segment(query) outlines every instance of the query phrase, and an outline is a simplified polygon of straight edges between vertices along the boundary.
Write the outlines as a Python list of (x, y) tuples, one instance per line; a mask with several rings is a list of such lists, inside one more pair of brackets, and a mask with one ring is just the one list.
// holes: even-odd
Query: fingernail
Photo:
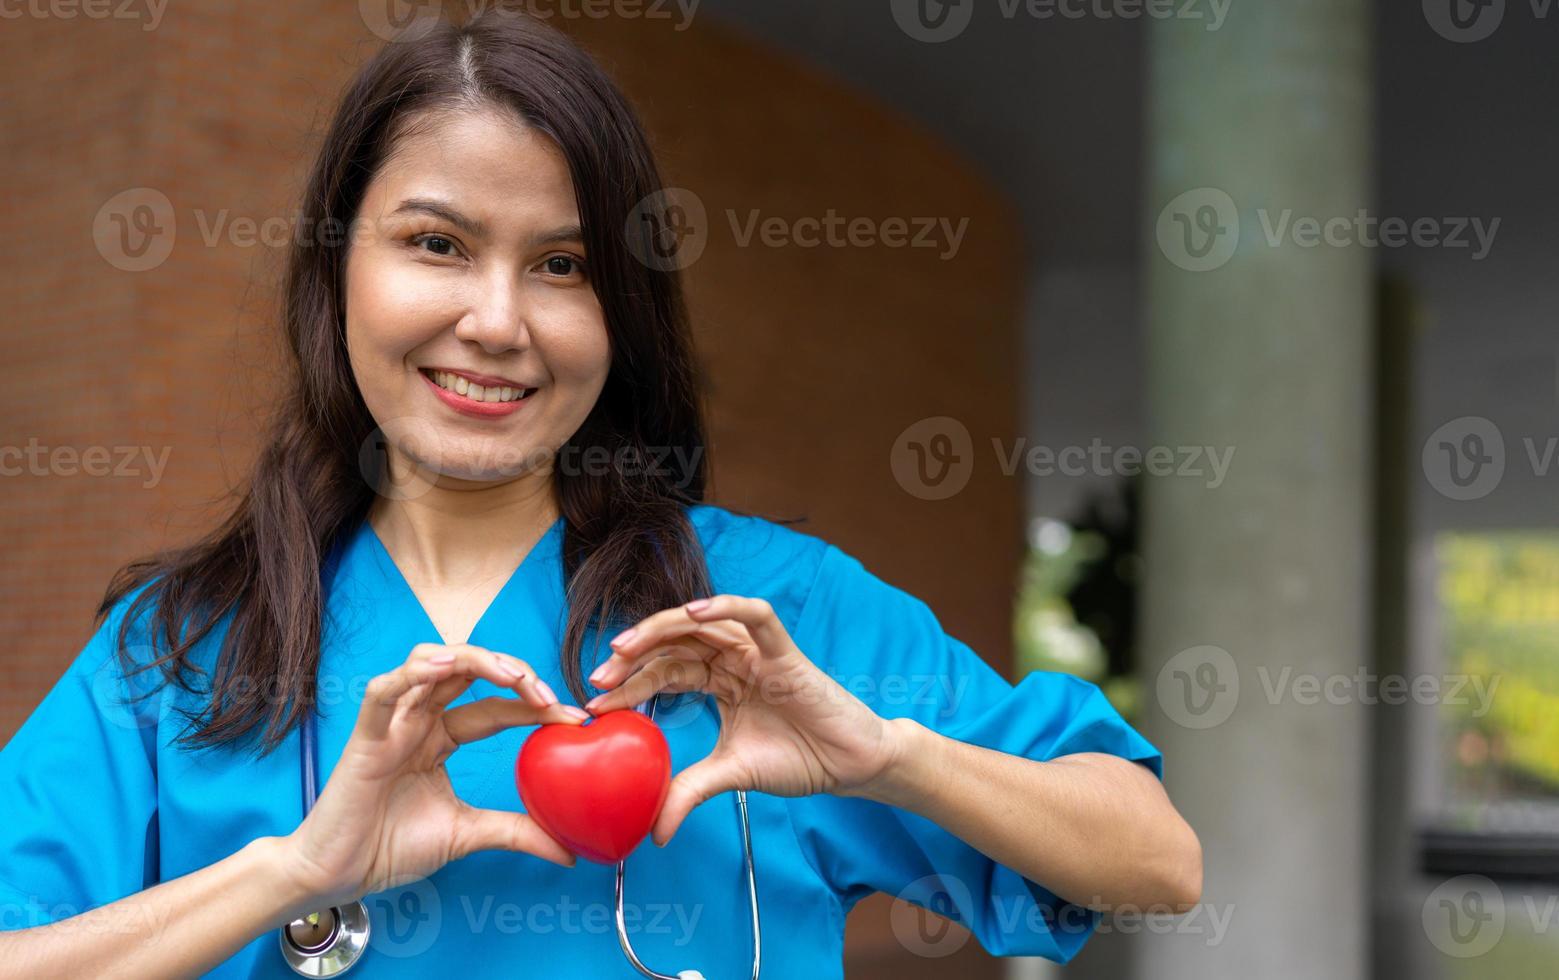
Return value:
[(429, 658), (428, 663), (438, 665), (446, 665), (454, 662), (456, 658), (455, 653), (443, 653), (435, 655)]
[(701, 611), (709, 606), (712, 600), (706, 598), (692, 601), (684, 605), (685, 610), (691, 613), (695, 613)]
[(570, 716), (580, 720), (589, 720), (592, 716), (585, 710), (575, 706), (570, 705), (563, 708), (564, 712)]
[(594, 710), (600, 703), (603, 699), (605, 695), (602, 695), (591, 698), (585, 705), (585, 709), (590, 710)]
[(604, 664), (597, 668), (589, 677), (590, 684), (598, 685), (602, 681), (608, 672)]
[(635, 636), (637, 632), (637, 628), (631, 628), (615, 637), (611, 642), (611, 646), (615, 647), (619, 647), (631, 641)]
[(536, 687), (538, 692), (547, 705), (556, 704), (558, 700), (555, 694), (549, 686), (545, 682), (538, 678), (536, 681)]

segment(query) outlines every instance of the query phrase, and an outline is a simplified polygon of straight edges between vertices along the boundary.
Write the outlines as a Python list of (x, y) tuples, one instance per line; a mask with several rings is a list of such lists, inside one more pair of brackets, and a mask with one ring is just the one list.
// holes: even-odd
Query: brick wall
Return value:
[[(0, 23), (0, 138), (6, 151), (0, 321), (9, 368), (0, 391), (0, 446), (34, 452), (18, 475), (0, 476), (0, 527), (8, 557), (0, 566), (0, 740), (9, 737), (91, 634), (90, 614), (114, 569), (132, 557), (187, 539), (214, 522), (243, 477), (277, 376), (272, 314), (282, 250), (246, 239), (239, 219), (285, 221), (335, 95), (353, 67), (379, 43), (355, 4), (190, 2), (129, 8), (134, 18), (24, 15)], [(979, 451), (1017, 426), (1018, 314), (1023, 259), (1008, 207), (945, 146), (826, 77), (723, 31), (704, 14), (687, 31), (646, 20), (566, 23), (607, 65), (642, 108), (670, 183), (695, 189), (711, 214), (710, 248), (687, 273), (702, 355), (712, 373), (716, 501), (777, 516), (809, 515), (809, 527), (932, 604), (950, 630), (1001, 667), (1009, 663), (1010, 598), (1021, 545), (1020, 488)], [(970, 219), (955, 260), (916, 248), (738, 247), (725, 215), (821, 216), (831, 208), (848, 216)], [(952, 414), (972, 432), (978, 464), (967, 488), (949, 501), (921, 501), (895, 482), (889, 455), (898, 434), (918, 418)], [(851, 948), (863, 974), (937, 966), (895, 950), (881, 906), (869, 903), (851, 921)], [(81, 473), (83, 456), (108, 474)]]

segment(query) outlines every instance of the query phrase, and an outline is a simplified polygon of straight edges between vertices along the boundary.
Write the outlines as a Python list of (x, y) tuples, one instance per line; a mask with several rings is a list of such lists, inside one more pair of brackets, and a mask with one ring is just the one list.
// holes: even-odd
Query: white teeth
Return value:
[(475, 401), (492, 402), (501, 402), (516, 401), (528, 396), (529, 389), (506, 386), (484, 386), (473, 383), (461, 376), (448, 372), (437, 371), (427, 374), (439, 387), (453, 391)]

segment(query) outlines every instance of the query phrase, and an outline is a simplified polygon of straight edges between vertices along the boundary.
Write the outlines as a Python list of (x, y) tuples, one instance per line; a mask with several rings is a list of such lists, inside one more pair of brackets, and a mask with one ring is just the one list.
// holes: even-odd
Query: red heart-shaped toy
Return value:
[(528, 814), (548, 833), (571, 852), (602, 864), (614, 864), (626, 857), (651, 830), (669, 789), (671, 766), (669, 746), (658, 724), (637, 710), (623, 709), (606, 713), (582, 725), (543, 724), (522, 743), (515, 772), (518, 792)]

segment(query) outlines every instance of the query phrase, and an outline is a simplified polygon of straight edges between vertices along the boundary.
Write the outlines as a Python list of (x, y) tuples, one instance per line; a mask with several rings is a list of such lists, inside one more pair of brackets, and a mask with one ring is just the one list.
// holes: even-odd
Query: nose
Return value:
[(456, 323), (455, 334), (461, 340), (477, 343), (488, 353), (496, 355), (515, 350), (522, 350), (530, 345), (529, 309), (520, 274), (505, 268), (494, 268), (488, 275), (473, 283), (466, 308)]

